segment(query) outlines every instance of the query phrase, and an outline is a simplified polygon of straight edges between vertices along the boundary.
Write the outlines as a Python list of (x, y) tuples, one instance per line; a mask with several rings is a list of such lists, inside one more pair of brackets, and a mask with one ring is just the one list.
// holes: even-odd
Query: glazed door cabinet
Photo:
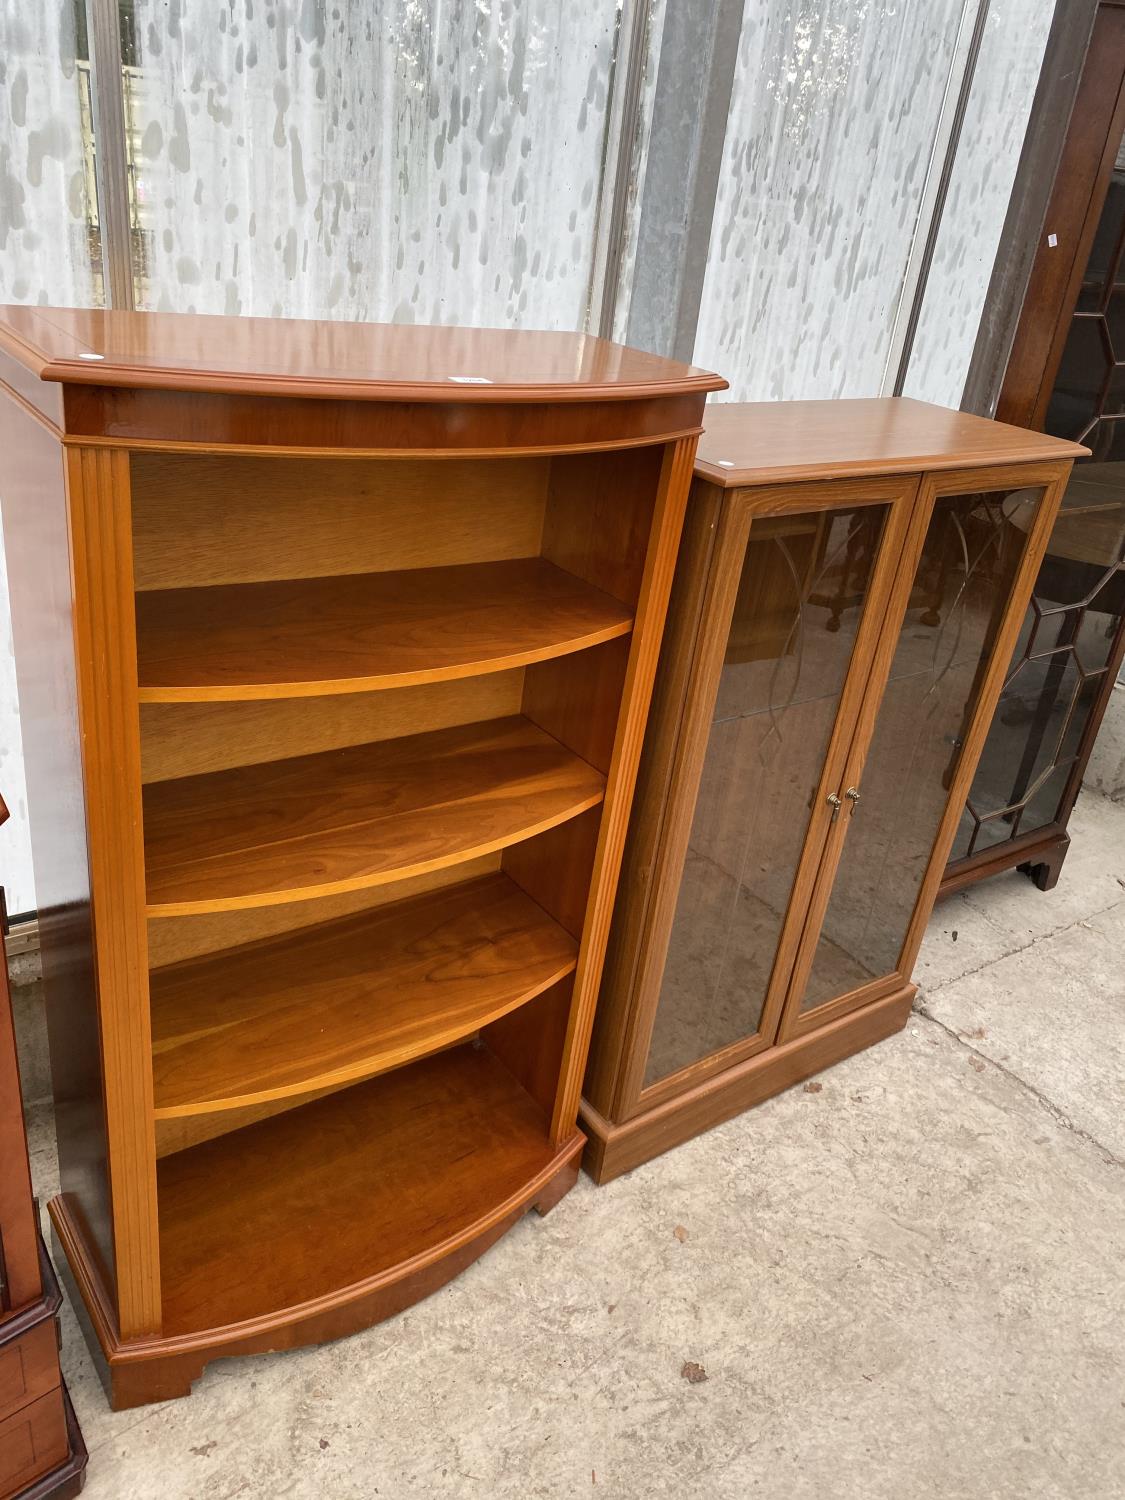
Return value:
[(943, 895), (1016, 866), (1046, 892), (1056, 885), (1070, 842), (1067, 826), (1125, 651), (1125, 496), (1114, 464), (1082, 463), (1073, 470), (1007, 673), (1005, 683), (955, 839), (941, 889)]
[(48, 1207), (116, 1407), (186, 1394), (208, 1361), (334, 1339), (400, 1311), (455, 1276), (532, 1207), (545, 1214), (575, 1182), (585, 1141), (576, 1123), (583, 1072), (643, 733), (705, 397), (721, 378), (585, 336), (11, 308), (0, 313), (0, 467), (28, 770), (63, 1191)]
[(1027, 873), (1043, 892), (1056, 886), (1070, 843), (1068, 825), (1125, 653), (1125, 282), (1125, 9), (1100, 7), (1048, 213), (1062, 243), (1041, 245), (1000, 399), (1000, 409), (1029, 425), (1089, 446), (1091, 457), (1076, 464), (1062, 502), (943, 881), (943, 895), (1015, 867)]
[[(668, 822), (660, 848), (659, 896), (650, 920), (665, 936), (646, 945), (640, 983), (664, 997), (650, 1017), (651, 1035), (640, 1076), (627, 1081), (634, 1100), (657, 1101), (691, 1076), (704, 1077), (772, 1043), (791, 965), (803, 933), (805, 910), (837, 814), (828, 800), (839, 784), (872, 663), (881, 619), (888, 607), (916, 481), (891, 479), (824, 487), (736, 492), (716, 520), (708, 583), (693, 636), (682, 731), (675, 748)], [(706, 503), (694, 518), (690, 542), (698, 543)]]
[(593, 1143), (586, 1159), (601, 1181), (903, 1024), (913, 997), (911, 970), (953, 829), (1020, 616), (1013, 604), (1028, 586), (1066, 466), (1054, 461), (727, 487), (698, 472), (680, 555), (587, 1078), (583, 1118)]

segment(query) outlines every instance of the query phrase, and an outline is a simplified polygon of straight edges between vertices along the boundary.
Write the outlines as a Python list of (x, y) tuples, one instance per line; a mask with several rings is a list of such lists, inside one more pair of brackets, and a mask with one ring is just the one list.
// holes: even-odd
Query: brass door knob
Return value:
[(860, 793), (857, 787), (849, 787), (845, 792), (845, 797), (853, 802), (853, 809), (860, 799)]

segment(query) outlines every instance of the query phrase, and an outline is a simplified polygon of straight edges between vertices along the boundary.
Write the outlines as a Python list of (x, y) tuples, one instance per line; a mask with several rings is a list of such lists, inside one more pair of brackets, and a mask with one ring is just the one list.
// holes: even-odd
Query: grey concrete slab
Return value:
[[(927, 937), (920, 1011), (904, 1033), (600, 1190), (586, 1180), (543, 1222), (532, 1215), (454, 1284), (392, 1321), (333, 1346), (213, 1365), (187, 1401), (111, 1414), (69, 1308), (64, 1311), (63, 1363), (90, 1450), (90, 1500), (402, 1497), (694, 1497), (841, 1500), (1077, 1500), (1125, 1495), (1125, 1142), (1116, 1116), (1123, 1090), (1122, 985), (1125, 892), (1118, 875), (1125, 808), (1085, 796), (1075, 823), (1075, 844), (1058, 891), (1043, 895), (1019, 875), (985, 885), (939, 911)], [(32, 1172), (44, 1197), (55, 1189), (50, 1111), (31, 1111)]]
[(927, 991), (920, 1000), (924, 1012), (952, 1030), (978, 1053), (1000, 1064), (1060, 1111), (1074, 1127), (1085, 1132), (1125, 1165), (1125, 911), (1125, 890), (1120, 901), (1105, 911), (1075, 922), (966, 977)]
[(1084, 782), (1086, 788), (1117, 800), (1125, 800), (1125, 681), (1121, 681), (1114, 687), (1087, 766)]
[(914, 976), (924, 992), (945, 985), (1117, 903), (1125, 896), (1125, 805), (1086, 791), (1078, 800), (1070, 823), (1071, 843), (1057, 887), (1052, 892), (1039, 892), (1021, 872), (1013, 871), (970, 888), (940, 902), (933, 913), (919, 956)]
[[(1011, 1076), (922, 1016), (904, 1034), (824, 1075), (819, 1093), (799, 1088), (601, 1190), (585, 1180), (544, 1222), (530, 1217), (466, 1275), (423, 1304), (365, 1334), (321, 1349), (214, 1365), (189, 1400), (122, 1414), (109, 1414), (69, 1318), (63, 1356), (90, 1449), (91, 1500), (247, 1496), (632, 1496), (905, 1497), (1074, 1497), (1125, 1492), (1123, 1369), (1125, 1214), (1122, 1172)], [(707, 1379), (692, 1384), (681, 1373), (687, 1361), (703, 1366)]]

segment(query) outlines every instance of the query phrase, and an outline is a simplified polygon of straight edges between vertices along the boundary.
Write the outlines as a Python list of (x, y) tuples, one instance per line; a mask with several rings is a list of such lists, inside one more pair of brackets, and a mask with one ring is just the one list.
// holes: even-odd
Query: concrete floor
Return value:
[[(586, 1180), (543, 1222), (532, 1215), (456, 1283), (396, 1319), (331, 1347), (213, 1365), (188, 1401), (112, 1415), (67, 1309), (63, 1363), (90, 1451), (89, 1500), (224, 1500), (228, 1497), (572, 1497), (720, 1497), (1012, 1500), (1125, 1496), (1125, 1026), (1125, 803), (1085, 793), (1072, 822), (1073, 846), (1058, 890), (1045, 896), (1016, 874), (954, 898), (937, 910), (921, 960), (919, 1008), (904, 1033), (823, 1075), (819, 1091), (800, 1087), (601, 1190)], [(54, 1191), (49, 1113), (33, 1119), (33, 1168), (40, 1194)], [(706, 1379), (685, 1378), (688, 1361), (704, 1368)]]

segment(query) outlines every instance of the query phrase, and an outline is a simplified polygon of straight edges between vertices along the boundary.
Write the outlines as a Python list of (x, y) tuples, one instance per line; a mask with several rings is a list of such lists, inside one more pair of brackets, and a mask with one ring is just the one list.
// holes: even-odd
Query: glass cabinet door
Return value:
[(841, 792), (838, 865), (823, 868), (809, 921), (811, 932), (793, 974), (782, 1038), (825, 1022), (827, 1008), (850, 1009), (865, 986), (896, 976), (916, 905), (946, 811), (963, 744), (978, 705), (981, 686), (1008, 613), (1008, 601), (1046, 486), (936, 495), (905, 606), (868, 746), (856, 746)]
[(1024, 625), (951, 854), (951, 862), (990, 863), (1012, 840), (1024, 841), (1066, 819), (1080, 783), (1082, 764), (1125, 643), (1125, 157), (1119, 152), (1084, 274), (1044, 423), (1044, 431), (1089, 445), (1091, 457), (1076, 462), (1041, 566)]
[(988, 737), (951, 851), (951, 862), (981, 856), (1053, 824), (1078, 766), (1086, 730), (1119, 651), (1125, 611), (1125, 487), (1115, 467), (1085, 463), (1076, 465), (1052, 533)]
[[(852, 489), (857, 502), (786, 515), (740, 515), (718, 546), (714, 572), (729, 574), (718, 634), (722, 660), (697, 667), (703, 687), (702, 758), (686, 842), (643, 1082), (646, 1089), (686, 1067), (762, 1034), (763, 1017), (794, 888), (831, 747), (846, 737), (837, 721), (852, 669), (865, 680), (878, 623), (905, 532), (905, 506), (914, 482)], [(675, 870), (660, 877), (675, 882)]]

